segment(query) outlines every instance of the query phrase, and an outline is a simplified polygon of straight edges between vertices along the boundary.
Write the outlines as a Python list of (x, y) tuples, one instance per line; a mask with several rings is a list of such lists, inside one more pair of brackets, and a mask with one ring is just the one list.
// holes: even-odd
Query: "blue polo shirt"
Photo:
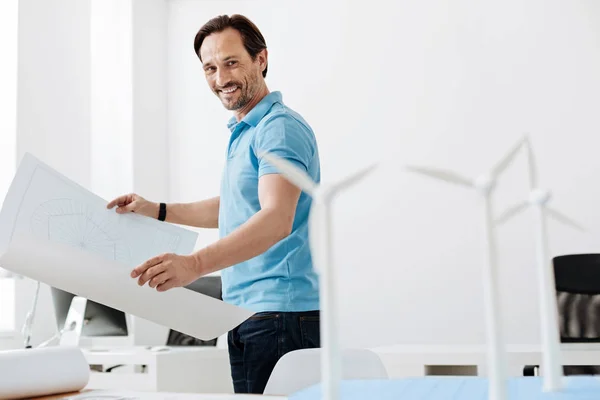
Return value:
[[(259, 155), (265, 150), (293, 163), (308, 173), (316, 182), (320, 182), (320, 166), (317, 144), (312, 129), (302, 117), (284, 104), (280, 92), (272, 92), (266, 96), (239, 122), (233, 117), (227, 124), (231, 134), (221, 182), (219, 219), (219, 232), (221, 237), (228, 235), (260, 210), (258, 187), (260, 176), (280, 172)], [(313, 267), (308, 238), (308, 219), (312, 198), (302, 191), (297, 206), (291, 234), (274, 245), (264, 253), (242, 263), (232, 266), (221, 271), (224, 301), (256, 312), (271, 311), (289, 312), (315, 310), (319, 309), (318, 279)]]

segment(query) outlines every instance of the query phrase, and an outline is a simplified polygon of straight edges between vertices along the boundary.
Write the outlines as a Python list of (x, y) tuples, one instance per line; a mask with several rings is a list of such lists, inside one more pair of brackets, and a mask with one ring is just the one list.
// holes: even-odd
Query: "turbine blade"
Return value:
[(509, 208), (502, 213), (499, 218), (497, 218), (495, 222), (498, 224), (502, 224), (519, 214), (527, 209), (529, 205), (528, 202), (523, 202)]
[(529, 175), (529, 181), (531, 189), (537, 188), (538, 184), (537, 169), (535, 157), (532, 146), (531, 142), (527, 139), (526, 143), (528, 159)]
[(548, 207), (547, 206), (546, 211), (548, 215), (549, 216), (562, 223), (583, 232), (585, 231), (585, 228), (561, 212), (560, 212), (555, 209)]
[(525, 143), (527, 139), (526, 138), (522, 138), (506, 154), (495, 166), (492, 170), (492, 177), (495, 178), (499, 176), (514, 160), (518, 152)]
[(371, 173), (378, 165), (375, 163), (359, 170), (348, 176), (342, 180), (334, 184), (332, 188), (334, 193), (345, 189), (357, 183)]
[(277, 168), (289, 181), (313, 197), (318, 185), (314, 182), (310, 176), (290, 162), (267, 152), (264, 152), (259, 155), (264, 157), (267, 161)]
[(474, 185), (473, 181), (469, 179), (450, 171), (426, 167), (412, 166), (406, 166), (407, 170), (413, 172), (431, 177), (442, 180), (447, 182), (469, 187), (473, 187)]

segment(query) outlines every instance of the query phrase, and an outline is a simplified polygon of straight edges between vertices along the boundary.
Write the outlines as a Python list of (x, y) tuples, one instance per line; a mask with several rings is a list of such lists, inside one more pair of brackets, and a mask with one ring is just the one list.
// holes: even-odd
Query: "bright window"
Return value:
[[(0, 110), (0, 207), (3, 202), (16, 168), (16, 130), (17, 108), (17, 81), (18, 17), (18, 0), (1, 0), (0, 5), (0, 49), (2, 49), (2, 61), (0, 65)], [(13, 331), (15, 327), (15, 285), (13, 279), (0, 279), (0, 331)]]

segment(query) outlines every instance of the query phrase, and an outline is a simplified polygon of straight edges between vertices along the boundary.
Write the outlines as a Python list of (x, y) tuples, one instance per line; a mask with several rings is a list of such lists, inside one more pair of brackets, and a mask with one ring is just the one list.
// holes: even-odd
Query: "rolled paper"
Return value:
[(11, 399), (20, 399), (80, 391), (88, 384), (90, 373), (89, 365), (80, 349), (76, 347), (50, 347), (46, 348), (40, 348), (0, 351), (0, 400)]

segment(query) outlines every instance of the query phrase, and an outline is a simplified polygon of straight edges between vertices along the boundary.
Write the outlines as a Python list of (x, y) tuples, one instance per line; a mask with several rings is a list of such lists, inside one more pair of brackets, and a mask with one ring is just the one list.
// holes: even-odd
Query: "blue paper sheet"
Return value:
[[(486, 378), (478, 377), (424, 377), (413, 378), (382, 380), (358, 380), (342, 381), (340, 395), (341, 400), (484, 400), (488, 400), (488, 382)], [(510, 400), (600, 400), (600, 379), (590, 376), (564, 377), (564, 387), (560, 392), (546, 393), (542, 392), (542, 377), (522, 377), (509, 379), (508, 391)], [(290, 400), (321, 400), (321, 385), (319, 384), (298, 392), (289, 397)]]

